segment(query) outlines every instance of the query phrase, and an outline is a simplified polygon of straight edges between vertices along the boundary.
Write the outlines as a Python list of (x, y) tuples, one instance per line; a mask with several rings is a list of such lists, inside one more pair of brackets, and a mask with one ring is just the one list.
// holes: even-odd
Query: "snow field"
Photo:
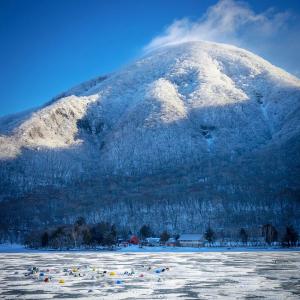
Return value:
[[(225, 252), (187, 253), (131, 253), (64, 252), (60, 253), (26, 253), (2, 254), (0, 261), (0, 299), (56, 299), (60, 298), (69, 299), (176, 299), (242, 299), (256, 297), (271, 299), (299, 299), (300, 291), (299, 281), (300, 257), (299, 252)], [(39, 267), (38, 271), (25, 277), (25, 273), (31, 273), (32, 267)], [(53, 277), (48, 283), (43, 280), (49, 276)]]

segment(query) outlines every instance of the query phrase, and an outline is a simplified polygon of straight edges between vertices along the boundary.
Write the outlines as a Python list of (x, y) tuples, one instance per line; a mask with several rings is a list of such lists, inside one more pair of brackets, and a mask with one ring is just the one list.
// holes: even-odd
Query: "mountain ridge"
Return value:
[[(291, 223), (296, 222), (298, 204), (299, 177), (297, 173), (299, 164), (300, 102), (300, 80), (248, 51), (228, 45), (205, 42), (192, 42), (157, 49), (117, 72), (83, 83), (56, 97), (41, 108), (19, 118), (0, 118), (0, 137), (1, 169), (0, 173), (2, 216), (5, 221), (15, 214), (16, 206), (24, 207), (28, 198), (32, 199), (34, 208), (40, 207), (40, 201), (61, 202), (66, 208), (61, 210), (58, 219), (62, 220), (66, 214), (71, 219), (83, 209), (88, 219), (95, 209), (98, 213), (98, 219), (112, 219), (117, 223), (123, 222), (116, 213), (126, 215), (124, 222), (135, 227), (148, 220), (146, 213), (152, 214), (151, 206), (154, 210), (166, 201), (184, 229), (196, 230), (187, 223), (187, 217), (196, 218), (192, 209), (180, 217), (180, 209), (188, 204), (199, 212), (198, 217), (206, 213), (211, 215), (197, 225), (202, 228), (208, 222), (230, 229), (235, 205), (240, 207), (239, 219), (242, 225), (241, 215), (255, 226), (261, 222), (266, 211), (258, 213), (257, 220), (250, 221), (249, 207), (260, 209), (262, 202), (269, 210), (269, 220), (277, 222), (274, 218), (280, 209), (278, 204), (285, 200), (287, 208), (280, 211), (279, 226), (290, 216)], [(143, 212), (139, 221), (133, 219), (129, 207), (139, 207)], [(179, 230), (179, 224), (167, 217), (169, 230)], [(56, 213), (54, 207), (46, 221), (54, 222)], [(27, 215), (19, 225), (33, 226)], [(289, 191), (286, 200), (279, 198), (285, 189)], [(216, 220), (226, 212), (228, 217), (227, 221)], [(42, 195), (45, 190), (49, 190), (49, 200)], [(213, 215), (215, 202), (219, 203), (217, 211)], [(41, 215), (37, 213), (37, 217), (42, 227)], [(160, 222), (166, 222), (161, 215)], [(186, 197), (186, 202), (178, 197)]]

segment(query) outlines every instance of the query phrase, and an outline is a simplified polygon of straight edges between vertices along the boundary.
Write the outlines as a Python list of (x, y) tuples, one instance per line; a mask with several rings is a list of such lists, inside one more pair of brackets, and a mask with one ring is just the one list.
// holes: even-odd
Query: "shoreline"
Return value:
[(0, 254), (27, 253), (80, 253), (84, 252), (91, 253), (118, 253), (122, 254), (131, 253), (183, 253), (197, 253), (220, 252), (300, 252), (300, 247), (283, 248), (281, 247), (215, 247), (203, 247), (199, 248), (187, 247), (167, 247), (163, 246), (155, 247), (146, 247), (140, 248), (136, 246), (132, 246), (120, 248), (110, 249), (101, 248), (89, 249), (61, 249), (63, 250), (55, 249), (30, 249), (20, 244), (0, 244)]

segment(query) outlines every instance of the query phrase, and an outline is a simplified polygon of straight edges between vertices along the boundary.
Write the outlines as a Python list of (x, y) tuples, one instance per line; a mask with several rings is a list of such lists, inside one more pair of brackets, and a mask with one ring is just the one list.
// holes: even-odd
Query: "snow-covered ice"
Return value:
[[(295, 251), (285, 252), (215, 252), (181, 253), (153, 253), (84, 252), (2, 253), (0, 260), (0, 299), (72, 299), (76, 298), (89, 299), (245, 299), (255, 298), (276, 299), (299, 299), (300, 293), (300, 253)], [(25, 276), (27, 269), (34, 266), (39, 267), (40, 271), (36, 275), (30, 276)], [(38, 276), (40, 272), (44, 272), (45, 276), (52, 276), (52, 281), (45, 282)], [(131, 275), (123, 274), (127, 272), (135, 272)], [(58, 283), (62, 278), (65, 283)], [(168, 266), (169, 270), (161, 271)], [(69, 275), (73, 269), (73, 274)]]

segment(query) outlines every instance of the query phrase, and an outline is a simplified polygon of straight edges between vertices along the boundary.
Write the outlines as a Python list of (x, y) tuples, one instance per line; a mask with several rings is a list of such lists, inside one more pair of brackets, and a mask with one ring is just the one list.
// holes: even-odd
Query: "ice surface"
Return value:
[[(0, 299), (7, 299), (127, 299), (248, 299), (253, 298), (276, 299), (299, 299), (300, 293), (299, 279), (300, 252), (222, 252), (190, 253), (116, 253), (92, 252), (60, 253), (54, 252), (52, 253), (11, 253), (2, 254), (0, 260)], [(45, 271), (46, 277), (49, 273), (53, 278), (49, 283), (33, 278), (24, 276), (28, 267), (36, 266)], [(64, 269), (80, 268), (73, 273), (78, 275), (65, 275)], [(102, 275), (102, 271), (115, 272), (116, 275)], [(156, 273), (156, 271), (169, 266), (169, 271)], [(128, 276), (123, 273), (134, 270), (135, 274)], [(60, 278), (65, 280), (64, 284), (59, 283)], [(84, 276), (79, 278), (79, 273)]]

